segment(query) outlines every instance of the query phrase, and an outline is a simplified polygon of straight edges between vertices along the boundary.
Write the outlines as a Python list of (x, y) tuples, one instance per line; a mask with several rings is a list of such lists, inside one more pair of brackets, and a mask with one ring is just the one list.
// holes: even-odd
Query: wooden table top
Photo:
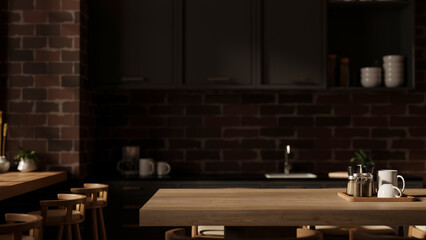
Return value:
[(19, 172), (9, 172), (0, 174), (0, 200), (6, 199), (22, 194), (55, 184), (61, 182), (66, 181), (67, 177), (67, 173), (62, 171), (60, 172), (29, 172), (25, 173)]
[(406, 189), (405, 193), (416, 197), (419, 201), (413, 202), (348, 202), (337, 196), (337, 192), (345, 189), (160, 189), (140, 210), (140, 226), (180, 226), (203, 225), (250, 226), (288, 226), (311, 225), (405, 225), (426, 225), (426, 189)]

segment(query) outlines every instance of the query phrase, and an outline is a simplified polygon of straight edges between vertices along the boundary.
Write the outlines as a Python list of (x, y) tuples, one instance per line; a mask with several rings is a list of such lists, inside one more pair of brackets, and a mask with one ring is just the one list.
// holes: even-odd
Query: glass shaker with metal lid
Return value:
[(360, 197), (362, 196), (361, 181), (362, 183), (361, 173), (354, 173), (353, 176), (353, 196), (356, 197)]

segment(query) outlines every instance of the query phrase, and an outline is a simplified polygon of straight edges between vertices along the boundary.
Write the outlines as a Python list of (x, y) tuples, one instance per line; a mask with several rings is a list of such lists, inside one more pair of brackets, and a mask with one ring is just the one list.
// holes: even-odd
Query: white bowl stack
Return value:
[(361, 84), (362, 86), (367, 88), (376, 87), (380, 86), (382, 82), (382, 69), (379, 67), (363, 67), (365, 68), (361, 68)]
[(404, 82), (404, 56), (400, 55), (388, 55), (383, 57), (384, 80), (386, 88), (387, 87), (397, 87), (401, 86)]

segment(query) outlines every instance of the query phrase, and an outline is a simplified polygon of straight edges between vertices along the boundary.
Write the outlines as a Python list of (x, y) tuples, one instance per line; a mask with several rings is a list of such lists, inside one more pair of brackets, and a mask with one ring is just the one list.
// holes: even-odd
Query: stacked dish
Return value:
[(404, 81), (404, 57), (401, 55), (388, 55), (383, 57), (384, 80), (386, 88), (387, 87), (398, 87), (402, 85)]
[(382, 69), (379, 67), (363, 67), (365, 68), (361, 68), (361, 84), (362, 86), (367, 88), (376, 87), (380, 86), (382, 82)]

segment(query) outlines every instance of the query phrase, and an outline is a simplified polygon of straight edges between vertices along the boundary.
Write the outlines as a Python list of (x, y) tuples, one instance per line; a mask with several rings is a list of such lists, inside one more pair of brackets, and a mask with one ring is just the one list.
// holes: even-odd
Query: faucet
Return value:
[(285, 161), (284, 164), (284, 174), (289, 174), (291, 169), (291, 167), (289, 161), (290, 149), (290, 145), (286, 145), (286, 148), (284, 154)]

